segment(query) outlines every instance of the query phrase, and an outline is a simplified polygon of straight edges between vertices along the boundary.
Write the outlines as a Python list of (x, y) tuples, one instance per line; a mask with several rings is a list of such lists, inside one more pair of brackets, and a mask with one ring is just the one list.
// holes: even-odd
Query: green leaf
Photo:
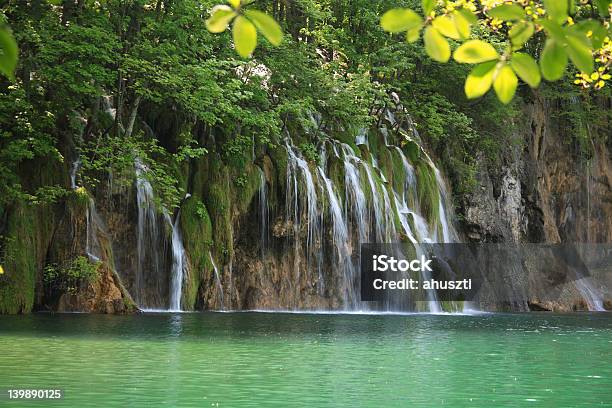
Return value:
[(454, 23), (458, 34), (461, 39), (467, 39), (470, 35), (470, 31), (471, 23), (469, 19), (465, 14), (458, 11), (453, 11), (452, 18)]
[(406, 41), (410, 43), (412, 43), (416, 41), (420, 38), (420, 32), (422, 27), (420, 25), (418, 26), (408, 30), (406, 33)]
[(0, 28), (0, 72), (10, 79), (14, 81), (14, 72), (16, 68), (18, 59), (18, 46), (9, 28), (7, 26)]
[(494, 80), (493, 85), (495, 91), (499, 99), (502, 103), (507, 104), (512, 100), (516, 91), (518, 83), (518, 79), (511, 67), (505, 64), (498, 72)]
[(493, 77), (497, 63), (497, 61), (490, 61), (475, 66), (466, 79), (464, 87), (465, 93), (468, 99), (475, 99), (485, 94), (490, 88), (493, 81)]
[(437, 2), (436, 0), (422, 0), (422, 8), (425, 16), (428, 16), (433, 10)]
[(250, 56), (256, 47), (257, 43), (257, 34), (255, 26), (244, 16), (238, 16), (235, 20), (233, 27), (233, 37), (236, 50), (239, 55), (246, 58)]
[(502, 20), (507, 21), (522, 20), (526, 18), (526, 14), (523, 8), (516, 4), (502, 4), (488, 11), (487, 14), (492, 17)]
[(509, 36), (514, 49), (518, 49), (522, 48), (525, 43), (532, 37), (535, 31), (535, 27), (533, 23), (524, 21), (516, 23), (509, 31)]
[(530, 55), (522, 53), (513, 53), (510, 65), (519, 77), (532, 88), (537, 88), (541, 81), (541, 76), (539, 67), (534, 59)]
[(563, 75), (568, 62), (568, 57), (563, 47), (559, 45), (552, 39), (547, 39), (540, 59), (540, 65), (543, 77), (549, 81), (554, 81), (560, 79)]
[(544, 6), (548, 14), (552, 20), (558, 23), (562, 23), (566, 21), (568, 16), (568, 0), (543, 0)]
[(610, 0), (593, 0), (596, 5), (600, 16), (604, 17), (608, 17), (609, 15), (609, 10), (611, 2)]
[(474, 64), (488, 61), (498, 59), (499, 55), (492, 45), (480, 40), (471, 40), (465, 42), (454, 51), (454, 58), (457, 62)]
[(450, 46), (447, 40), (441, 35), (439, 31), (434, 28), (430, 26), (425, 29), (424, 36), (424, 41), (425, 49), (428, 55), (433, 59), (437, 61), (445, 63), (449, 60), (451, 53)]
[(250, 19), (269, 42), (275, 46), (279, 46), (282, 42), (283, 34), (282, 30), (279, 24), (271, 17), (265, 13), (257, 10), (248, 10), (244, 12), (246, 16)]
[(585, 36), (583, 40), (573, 35), (567, 35), (567, 52), (574, 65), (581, 71), (588, 74), (592, 73), (594, 66), (593, 57), (591, 49), (589, 48), (590, 44), (589, 40)]
[(475, 14), (471, 11), (465, 8), (462, 8), (457, 11), (471, 24), (475, 24), (478, 20), (478, 19)]
[(587, 33), (591, 33), (590, 41), (592, 49), (598, 49), (602, 46), (606, 36), (609, 34), (606, 29), (601, 23), (596, 20), (588, 19), (579, 22), (569, 27), (568, 28), (568, 34), (573, 35), (582, 35), (586, 37)]
[(436, 29), (443, 35), (449, 38), (455, 39), (456, 40), (460, 38), (460, 36), (454, 21), (450, 17), (446, 16), (437, 16), (432, 22), (432, 26)]
[(225, 31), (232, 19), (237, 15), (235, 11), (230, 7), (226, 5), (217, 5), (212, 9), (210, 18), (206, 20), (205, 24), (208, 31), (212, 33), (220, 33)]
[(555, 22), (551, 20), (538, 20), (538, 22), (545, 30), (549, 37), (556, 41), (559, 44), (565, 44), (565, 33), (562, 26)]
[(416, 13), (410, 9), (396, 8), (388, 11), (381, 17), (381, 25), (384, 30), (392, 33), (401, 32), (413, 29), (422, 24), (422, 18)]

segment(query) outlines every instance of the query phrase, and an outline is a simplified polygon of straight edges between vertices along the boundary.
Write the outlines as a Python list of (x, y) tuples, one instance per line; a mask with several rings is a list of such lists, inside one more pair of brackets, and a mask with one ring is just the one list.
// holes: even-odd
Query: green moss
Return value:
[[(330, 157), (328, 163), (328, 174), (327, 174), (336, 190), (340, 204), (344, 201), (345, 197), (344, 193), (345, 189), (345, 177), (344, 162), (334, 156)], [(310, 170), (316, 171), (316, 169), (312, 169)]]
[(284, 186), (287, 172), (288, 160), (288, 156), (285, 147), (281, 146), (277, 146), (269, 151), (270, 157), (274, 166), (276, 170), (276, 181), (280, 186)]
[(212, 223), (206, 206), (196, 197), (191, 197), (185, 201), (181, 209), (181, 228), (185, 249), (189, 256), (191, 270), (188, 283), (184, 289), (183, 294), (183, 305), (185, 309), (192, 310), (195, 305), (198, 288), (202, 280), (205, 279), (206, 271), (210, 269), (210, 262), (208, 254), (212, 245), (213, 240)]
[[(234, 202), (239, 212), (244, 213), (248, 210), (254, 196), (259, 190), (261, 186), (261, 178), (260, 169), (252, 164), (248, 164), (245, 170), (239, 178), (235, 178), (233, 193), (236, 199)], [(240, 180), (240, 183), (235, 182)]]
[(209, 177), (208, 184), (205, 188), (205, 203), (210, 216), (213, 229), (214, 251), (218, 257), (215, 259), (223, 259), (224, 263), (228, 261), (233, 253), (233, 230), (231, 213), (232, 207), (231, 197), (228, 193), (230, 190), (229, 175), (228, 170), (218, 158), (211, 156), (209, 160)]
[(406, 174), (404, 168), (402, 159), (400, 153), (394, 148), (391, 152), (392, 153), (390, 158), (391, 162), (391, 181), (394, 189), (399, 192), (403, 191), (405, 186), (406, 178)]
[(440, 196), (436, 178), (433, 170), (429, 164), (423, 161), (419, 161), (416, 167), (417, 189), (420, 207), (424, 216), (431, 225), (437, 225), (439, 218), (439, 204)]
[(409, 159), (411, 163), (415, 163), (420, 159), (421, 155), (421, 149), (419, 145), (413, 140), (408, 140), (403, 147), (403, 149), (407, 152), (407, 156)]
[(379, 148), (383, 145), (384, 147), (384, 140), (382, 136), (377, 128), (373, 127), (368, 131), (368, 137), (369, 153), (375, 157), (379, 157)]
[(20, 205), (9, 214), (6, 234), (3, 238), (3, 250), (1, 264), (4, 272), (0, 277), (0, 313), (6, 313), (10, 314), (30, 312), (34, 304), (38, 265), (37, 264), (36, 219), (35, 213), (30, 206)]
[(378, 160), (378, 164), (379, 168), (387, 181), (387, 182), (392, 184), (395, 176), (394, 173), (392, 155), (388, 148), (382, 148), (379, 155)]
[[(343, 132), (338, 132), (333, 135), (335, 139), (350, 146), (355, 152), (359, 152), (359, 149), (355, 142), (356, 136), (358, 130), (350, 128)], [(359, 155), (359, 153), (356, 154)]]

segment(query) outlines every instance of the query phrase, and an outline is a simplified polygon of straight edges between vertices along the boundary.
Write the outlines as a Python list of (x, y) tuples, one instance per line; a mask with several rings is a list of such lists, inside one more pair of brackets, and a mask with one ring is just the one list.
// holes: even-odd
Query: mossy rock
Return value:
[(233, 190), (233, 194), (235, 197), (234, 203), (236, 204), (236, 209), (241, 213), (246, 213), (254, 197), (261, 187), (261, 170), (256, 166), (249, 163), (246, 167), (244, 172), (236, 177), (234, 177)]
[(195, 305), (200, 282), (206, 278), (206, 271), (210, 270), (209, 252), (213, 242), (213, 231), (211, 219), (206, 206), (197, 197), (191, 197), (185, 201), (181, 208), (180, 223), (184, 246), (190, 261), (190, 269), (189, 280), (183, 292), (183, 307), (188, 310), (192, 310)]
[(424, 216), (430, 225), (436, 226), (439, 222), (439, 212), (440, 194), (434, 171), (429, 164), (423, 161), (419, 161), (416, 167), (417, 189), (420, 207)]
[(32, 207), (20, 204), (12, 211), (8, 217), (6, 234), (3, 238), (3, 244), (2, 259), (0, 264), (3, 268), (3, 272), (0, 276), (0, 314), (28, 313), (32, 310), (35, 300), (35, 294), (38, 270), (38, 239), (37, 231), (39, 227), (38, 218)]
[(205, 188), (204, 201), (211, 219), (213, 234), (213, 247), (217, 259), (223, 259), (225, 264), (230, 259), (233, 253), (233, 227), (231, 214), (232, 208), (231, 196), (227, 193), (230, 189), (228, 169), (217, 156), (211, 156), (209, 160), (209, 170), (208, 168), (209, 180)]

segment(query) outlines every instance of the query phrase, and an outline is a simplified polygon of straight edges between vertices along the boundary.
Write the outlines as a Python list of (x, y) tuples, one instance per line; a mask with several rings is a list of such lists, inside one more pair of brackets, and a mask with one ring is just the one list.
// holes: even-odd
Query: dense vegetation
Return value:
[[(259, 1), (256, 7), (278, 20), (285, 34), (280, 46), (272, 47), (263, 36), (251, 60), (241, 59), (233, 50), (230, 36), (210, 34), (204, 23), (216, 2), (191, 0), (113, 0), (98, 2), (67, 0), (60, 2), (34, 1), (10, 2), (2, 8), (19, 45), (20, 58), (15, 83), (3, 78), (0, 85), (0, 122), (2, 126), (0, 174), (0, 213), (17, 199), (38, 203), (53, 201), (66, 193), (68, 187), (49, 175), (34, 183), (24, 183), (22, 175), (32, 170), (31, 162), (48, 169), (66, 164), (75, 148), (83, 159), (83, 181), (92, 188), (102, 170), (120, 173), (132, 168), (136, 156), (150, 168), (158, 193), (170, 207), (183, 195), (171, 172), (182, 160), (206, 154), (200, 143), (214, 127), (227, 136), (226, 159), (238, 167), (245, 165), (240, 158), (256, 144), (277, 144), (290, 121), (308, 121), (313, 110), (322, 113), (326, 123), (340, 123), (356, 128), (374, 122), (393, 91), (412, 114), (423, 139), (442, 162), (453, 183), (456, 195), (470, 189), (477, 156), (493, 162), (511, 134), (521, 126), (520, 105), (535, 94), (523, 86), (513, 104), (504, 107), (490, 95), (473, 102), (465, 98), (462, 83), (470, 68), (453, 63), (441, 64), (429, 59), (421, 42), (407, 43), (382, 31), (379, 22), (385, 11), (394, 7), (420, 8), (420, 2), (391, 0), (379, 1)], [(551, 99), (568, 100), (581, 97), (587, 110), (596, 106), (586, 89), (564, 83), (543, 89)], [(104, 96), (112, 96), (117, 108), (114, 124), (104, 114)], [(570, 108), (567, 116), (577, 122), (584, 113)], [(305, 151), (317, 144), (315, 136), (301, 145)], [(605, 111), (586, 112), (590, 118), (608, 115)], [(605, 98), (610, 92), (605, 88), (598, 93)], [(531, 47), (543, 47), (536, 42)]]

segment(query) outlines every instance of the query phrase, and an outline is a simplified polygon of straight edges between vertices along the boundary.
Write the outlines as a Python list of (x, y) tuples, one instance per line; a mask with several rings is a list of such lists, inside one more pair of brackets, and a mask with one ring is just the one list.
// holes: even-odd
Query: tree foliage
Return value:
[[(612, 63), (610, 35), (611, 29), (609, 20), (611, 4), (610, 0), (597, 0), (579, 3), (575, 0), (545, 0), (542, 4), (532, 1), (520, 0), (516, 1), (490, 0), (477, 2), (473, 0), (422, 0), (421, 6), (422, 16), (410, 8), (392, 8), (381, 15), (380, 24), (384, 30), (391, 33), (404, 33), (407, 43), (417, 42), (422, 34), (425, 52), (434, 60), (443, 63), (448, 62), (451, 56), (451, 41), (460, 43), (452, 54), (456, 62), (476, 65), (465, 82), (465, 93), (468, 98), (482, 97), (492, 86), (501, 102), (507, 104), (513, 99), (520, 78), (531, 87), (538, 88), (542, 76), (552, 82), (563, 77), (569, 60), (579, 72), (575, 83), (588, 87), (594, 82), (595, 88), (601, 88), (610, 77), (609, 68)], [(256, 29), (240, 14), (242, 6), (246, 6), (252, 1), (231, 0), (234, 9), (224, 5), (216, 6), (207, 22), (209, 32), (223, 32), (234, 18), (234, 43), (237, 51), (242, 57), (250, 56), (257, 44)], [(253, 21), (266, 21), (259, 28), (274, 45), (278, 45), (282, 35), (276, 22), (269, 16), (259, 11), (246, 10), (245, 14), (253, 13), (259, 17)], [(479, 38), (472, 39), (472, 25), (507, 39), (502, 51), (498, 52), (492, 44)], [(541, 50), (536, 47), (539, 58), (539, 66), (531, 55), (520, 52), (537, 32), (544, 45)], [(269, 35), (270, 30), (276, 32), (276, 41), (272, 41)], [(594, 56), (600, 64), (595, 73)]]
[[(301, 0), (297, 1), (261, 0), (252, 4), (223, 4), (233, 17), (211, 21), (218, 0), (103, 0), (95, 1), (60, 1), (10, 2), (0, 8), (20, 49), (13, 82), (4, 76), (0, 81), (0, 215), (15, 199), (39, 203), (60, 199), (71, 188), (68, 174), (78, 154), (82, 159), (77, 184), (93, 194), (99, 182), (112, 179), (116, 184), (123, 174), (133, 173), (137, 157), (150, 170), (147, 174), (167, 208), (177, 204), (186, 194), (177, 176), (181, 165), (204, 154), (215, 145), (225, 163), (241, 175), (254, 149), (281, 146), (287, 131), (299, 129), (297, 143), (314, 156), (316, 146), (326, 137), (317, 128), (332, 129), (337, 135), (376, 125), (383, 108), (391, 103), (389, 93), (394, 92), (414, 119), (422, 139), (441, 160), (458, 193), (470, 187), (480, 152), (492, 161), (518, 123), (517, 104), (502, 105), (486, 90), (493, 88), (509, 96), (513, 79), (496, 81), (494, 53), (470, 48), (475, 39), (491, 45), (500, 60), (508, 46), (506, 33), (518, 26), (472, 11), (477, 18), (467, 38), (463, 16), (434, 2), (421, 3), (403, 0)], [(576, 97), (594, 123), (605, 123), (610, 112), (598, 109), (591, 96), (604, 71), (596, 80), (593, 71), (586, 86), (568, 88), (561, 82), (539, 87), (567, 105)], [(534, 22), (534, 33), (521, 50), (514, 50), (508, 62), (513, 73), (531, 86), (538, 86), (538, 75), (530, 75), (535, 61), (541, 59), (545, 36)], [(209, 31), (233, 29), (239, 16), (248, 20), (256, 29), (258, 44), (247, 59), (236, 54), (233, 34), (218, 35)], [(424, 27), (434, 29), (449, 46), (449, 63), (441, 64), (429, 57), (422, 39)], [(393, 30), (405, 30), (406, 36), (390, 35), (379, 26), (386, 11), (398, 8), (414, 12)], [(530, 90), (519, 83), (514, 101), (532, 98)], [(522, 5), (528, 19), (543, 18), (535, 6)], [(464, 79), (475, 84), (468, 100), (464, 93)], [(469, 61), (481, 61), (472, 66), (450, 58), (454, 55)], [(513, 37), (521, 38), (530, 33), (529, 20), (526, 29)], [(597, 69), (606, 64), (595, 59)], [(267, 22), (273, 18), (279, 27)], [(421, 7), (432, 7), (428, 14)], [(607, 86), (599, 93), (606, 96)]]

